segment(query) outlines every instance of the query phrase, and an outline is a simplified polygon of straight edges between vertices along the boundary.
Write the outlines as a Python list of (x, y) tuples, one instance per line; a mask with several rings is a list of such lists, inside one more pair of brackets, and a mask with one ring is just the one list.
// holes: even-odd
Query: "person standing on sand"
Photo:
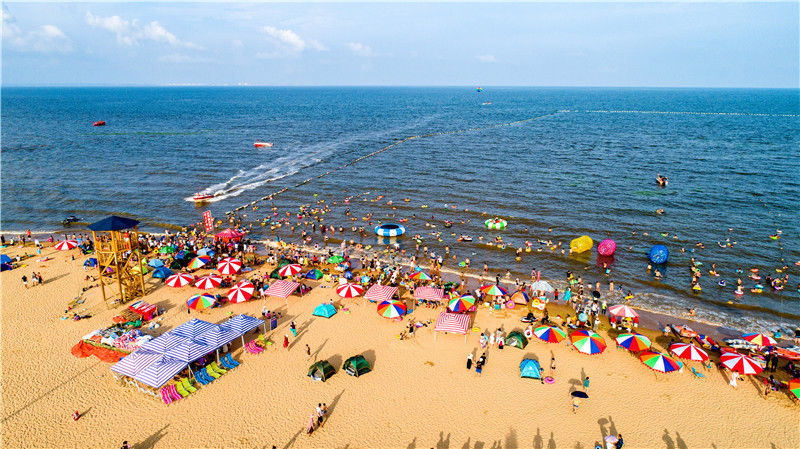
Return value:
[(23, 275), (21, 278), (23, 284), (26, 289), (28, 288), (28, 280), (27, 276)]
[(469, 353), (467, 357), (467, 359), (466, 366), (467, 370), (471, 370), (472, 365), (473, 361), (473, 354), (471, 353)]
[(286, 335), (284, 336), (283, 347), (287, 349), (288, 349), (289, 344), (288, 335)]
[(586, 376), (583, 381), (583, 383), (584, 391), (588, 391), (590, 383), (589, 377), (587, 376)]
[(575, 414), (580, 405), (580, 398), (576, 397), (573, 397), (572, 404), (572, 410), (573, 414)]
[(290, 329), (293, 335), (293, 337), (296, 337), (297, 335), (296, 323), (293, 320), (290, 324)]
[(308, 344), (306, 344), (306, 348), (307, 360), (310, 360), (311, 356), (311, 352), (310, 348)]
[(550, 375), (553, 376), (554, 376), (556, 369), (556, 364), (554, 356), (551, 356)]
[(315, 429), (315, 422), (316, 422), (314, 413), (312, 412), (306, 427), (306, 432), (308, 435), (312, 434)]
[(736, 389), (737, 387), (738, 376), (738, 372), (734, 371), (731, 371), (729, 384), (734, 388)]

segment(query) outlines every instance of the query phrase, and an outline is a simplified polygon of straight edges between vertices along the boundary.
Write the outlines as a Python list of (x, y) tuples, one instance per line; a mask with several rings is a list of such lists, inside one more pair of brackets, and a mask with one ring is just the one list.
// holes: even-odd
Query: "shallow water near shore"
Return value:
[[(486, 88), (480, 93), (467, 88), (4, 88), (2, 94), (2, 230), (56, 230), (65, 216), (73, 214), (89, 223), (110, 213), (129, 214), (143, 221), (147, 229), (160, 231), (164, 224), (195, 224), (207, 208), (219, 219), (232, 209), (309, 178), (313, 181), (276, 197), (273, 203), (281, 213), (321, 200), (338, 203), (324, 218), (330, 225), (373, 227), (360, 218), (372, 212), (374, 221), (407, 218), (408, 235), (420, 234), (428, 248), (441, 255), (446, 245), (459, 262), (469, 257), (477, 269), (486, 261), (491, 269), (528, 279), (531, 268), (541, 269), (546, 277), (562, 279), (567, 269), (589, 282), (601, 281), (606, 292), (609, 280), (637, 294), (635, 303), (646, 308), (676, 315), (693, 306), (705, 320), (742, 328), (751, 323), (765, 329), (798, 325), (800, 295), (797, 291), (800, 254), (800, 153), (800, 109), (797, 90), (526, 88)], [(564, 242), (585, 234), (596, 241), (613, 238), (619, 247), (606, 277), (594, 252), (566, 257), (537, 241)], [(411, 140), (325, 177), (315, 177), (408, 136), (490, 126), (538, 116), (546, 117), (515, 125)], [(789, 284), (781, 291), (748, 292), (755, 282), (743, 275), (752, 267), (774, 277), (789, 273)], [(658, 282), (646, 270), (648, 248), (657, 243), (668, 245), (672, 255)], [(689, 291), (691, 256), (703, 263), (700, 295)], [(214, 202), (199, 208), (185, 200), (200, 188), (218, 193)], [(505, 231), (488, 231), (482, 222), (497, 215), (509, 221)], [(737, 269), (742, 270), (746, 296), (734, 298)], [(246, 211), (249, 220), (263, 220), (269, 207)], [(669, 177), (669, 187), (659, 189), (653, 179), (658, 172)], [(509, 246), (503, 250), (482, 243), (498, 236)], [(528, 241), (533, 247), (516, 262), (514, 250)], [(275, 143), (271, 149), (253, 148), (256, 139)], [(253, 236), (269, 237), (268, 229), (255, 225)], [(284, 227), (278, 233), (289, 240), (300, 236)], [(474, 242), (455, 242), (459, 234), (470, 234)], [(415, 245), (407, 235), (400, 244), (413, 251)], [(346, 206), (359, 221), (353, 223), (343, 214)], [(108, 126), (92, 128), (95, 120), (106, 120)], [(707, 273), (715, 262), (719, 278)], [(363, 243), (376, 245), (378, 240), (370, 236)], [(452, 228), (444, 228), (443, 220), (453, 220)]]

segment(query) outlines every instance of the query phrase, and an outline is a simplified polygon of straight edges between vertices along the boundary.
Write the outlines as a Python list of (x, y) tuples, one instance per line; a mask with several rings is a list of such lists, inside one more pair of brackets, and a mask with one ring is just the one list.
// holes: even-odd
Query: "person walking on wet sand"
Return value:
[(552, 376), (554, 376), (556, 369), (556, 364), (554, 356), (551, 357), (550, 374)]
[(296, 337), (297, 335), (296, 323), (293, 320), (290, 324), (290, 329), (293, 335), (293, 337)]
[(306, 348), (307, 360), (310, 360), (311, 358), (311, 353), (310, 346), (307, 344), (306, 343)]

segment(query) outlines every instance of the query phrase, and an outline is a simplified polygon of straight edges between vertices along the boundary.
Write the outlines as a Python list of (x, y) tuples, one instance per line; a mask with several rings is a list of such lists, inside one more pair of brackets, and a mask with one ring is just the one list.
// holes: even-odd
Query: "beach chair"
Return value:
[(210, 368), (216, 372), (221, 375), (227, 373), (227, 370), (220, 367), (218, 363), (215, 361), (210, 363)]
[(193, 386), (190, 379), (188, 378), (181, 378), (180, 381), (184, 389), (189, 393), (193, 393), (197, 391), (197, 388)]
[(170, 395), (171, 395), (174, 401), (178, 401), (184, 397), (177, 391), (176, 386), (175, 384), (169, 384), (171, 385), (167, 385), (168, 391)]
[(206, 366), (201, 369), (201, 372), (205, 375), (212, 377), (214, 379), (218, 379), (221, 375), (213, 371), (209, 366)]
[(230, 353), (227, 353), (224, 357), (228, 364), (229, 365), (235, 368), (236, 366), (237, 368), (240, 364), (239, 362), (235, 361)]
[(190, 395), (190, 393), (186, 390), (185, 389), (181, 383), (176, 383), (174, 386), (175, 389), (180, 396), (184, 398)]
[(699, 372), (693, 367), (691, 367), (691, 370), (694, 375), (699, 378), (705, 378), (704, 374), (703, 374)]
[(170, 394), (169, 394), (167, 386), (160, 389), (161, 395), (161, 397), (163, 402), (168, 405), (173, 401)]
[(250, 343), (252, 342), (248, 342), (246, 343), (245, 343), (244, 347), (243, 347), (245, 351), (251, 354), (255, 354), (255, 353), (252, 349)]
[(198, 370), (194, 372), (194, 376), (197, 382), (198, 382), (202, 385), (208, 385), (209, 381), (206, 380), (199, 370)]
[(257, 338), (254, 341), (255, 343), (263, 348), (266, 348), (267, 344), (266, 338), (265, 334), (259, 334)]
[(220, 363), (221, 367), (227, 370), (232, 370), (234, 367), (228, 364), (227, 361), (224, 356), (220, 358)]

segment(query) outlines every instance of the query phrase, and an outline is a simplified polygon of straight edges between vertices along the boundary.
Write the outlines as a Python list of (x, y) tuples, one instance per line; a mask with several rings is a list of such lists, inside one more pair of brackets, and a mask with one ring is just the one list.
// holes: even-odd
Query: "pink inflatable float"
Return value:
[(616, 249), (616, 244), (614, 240), (608, 239), (604, 239), (606, 240), (601, 241), (598, 247), (598, 254), (605, 256), (610, 256), (614, 254)]

